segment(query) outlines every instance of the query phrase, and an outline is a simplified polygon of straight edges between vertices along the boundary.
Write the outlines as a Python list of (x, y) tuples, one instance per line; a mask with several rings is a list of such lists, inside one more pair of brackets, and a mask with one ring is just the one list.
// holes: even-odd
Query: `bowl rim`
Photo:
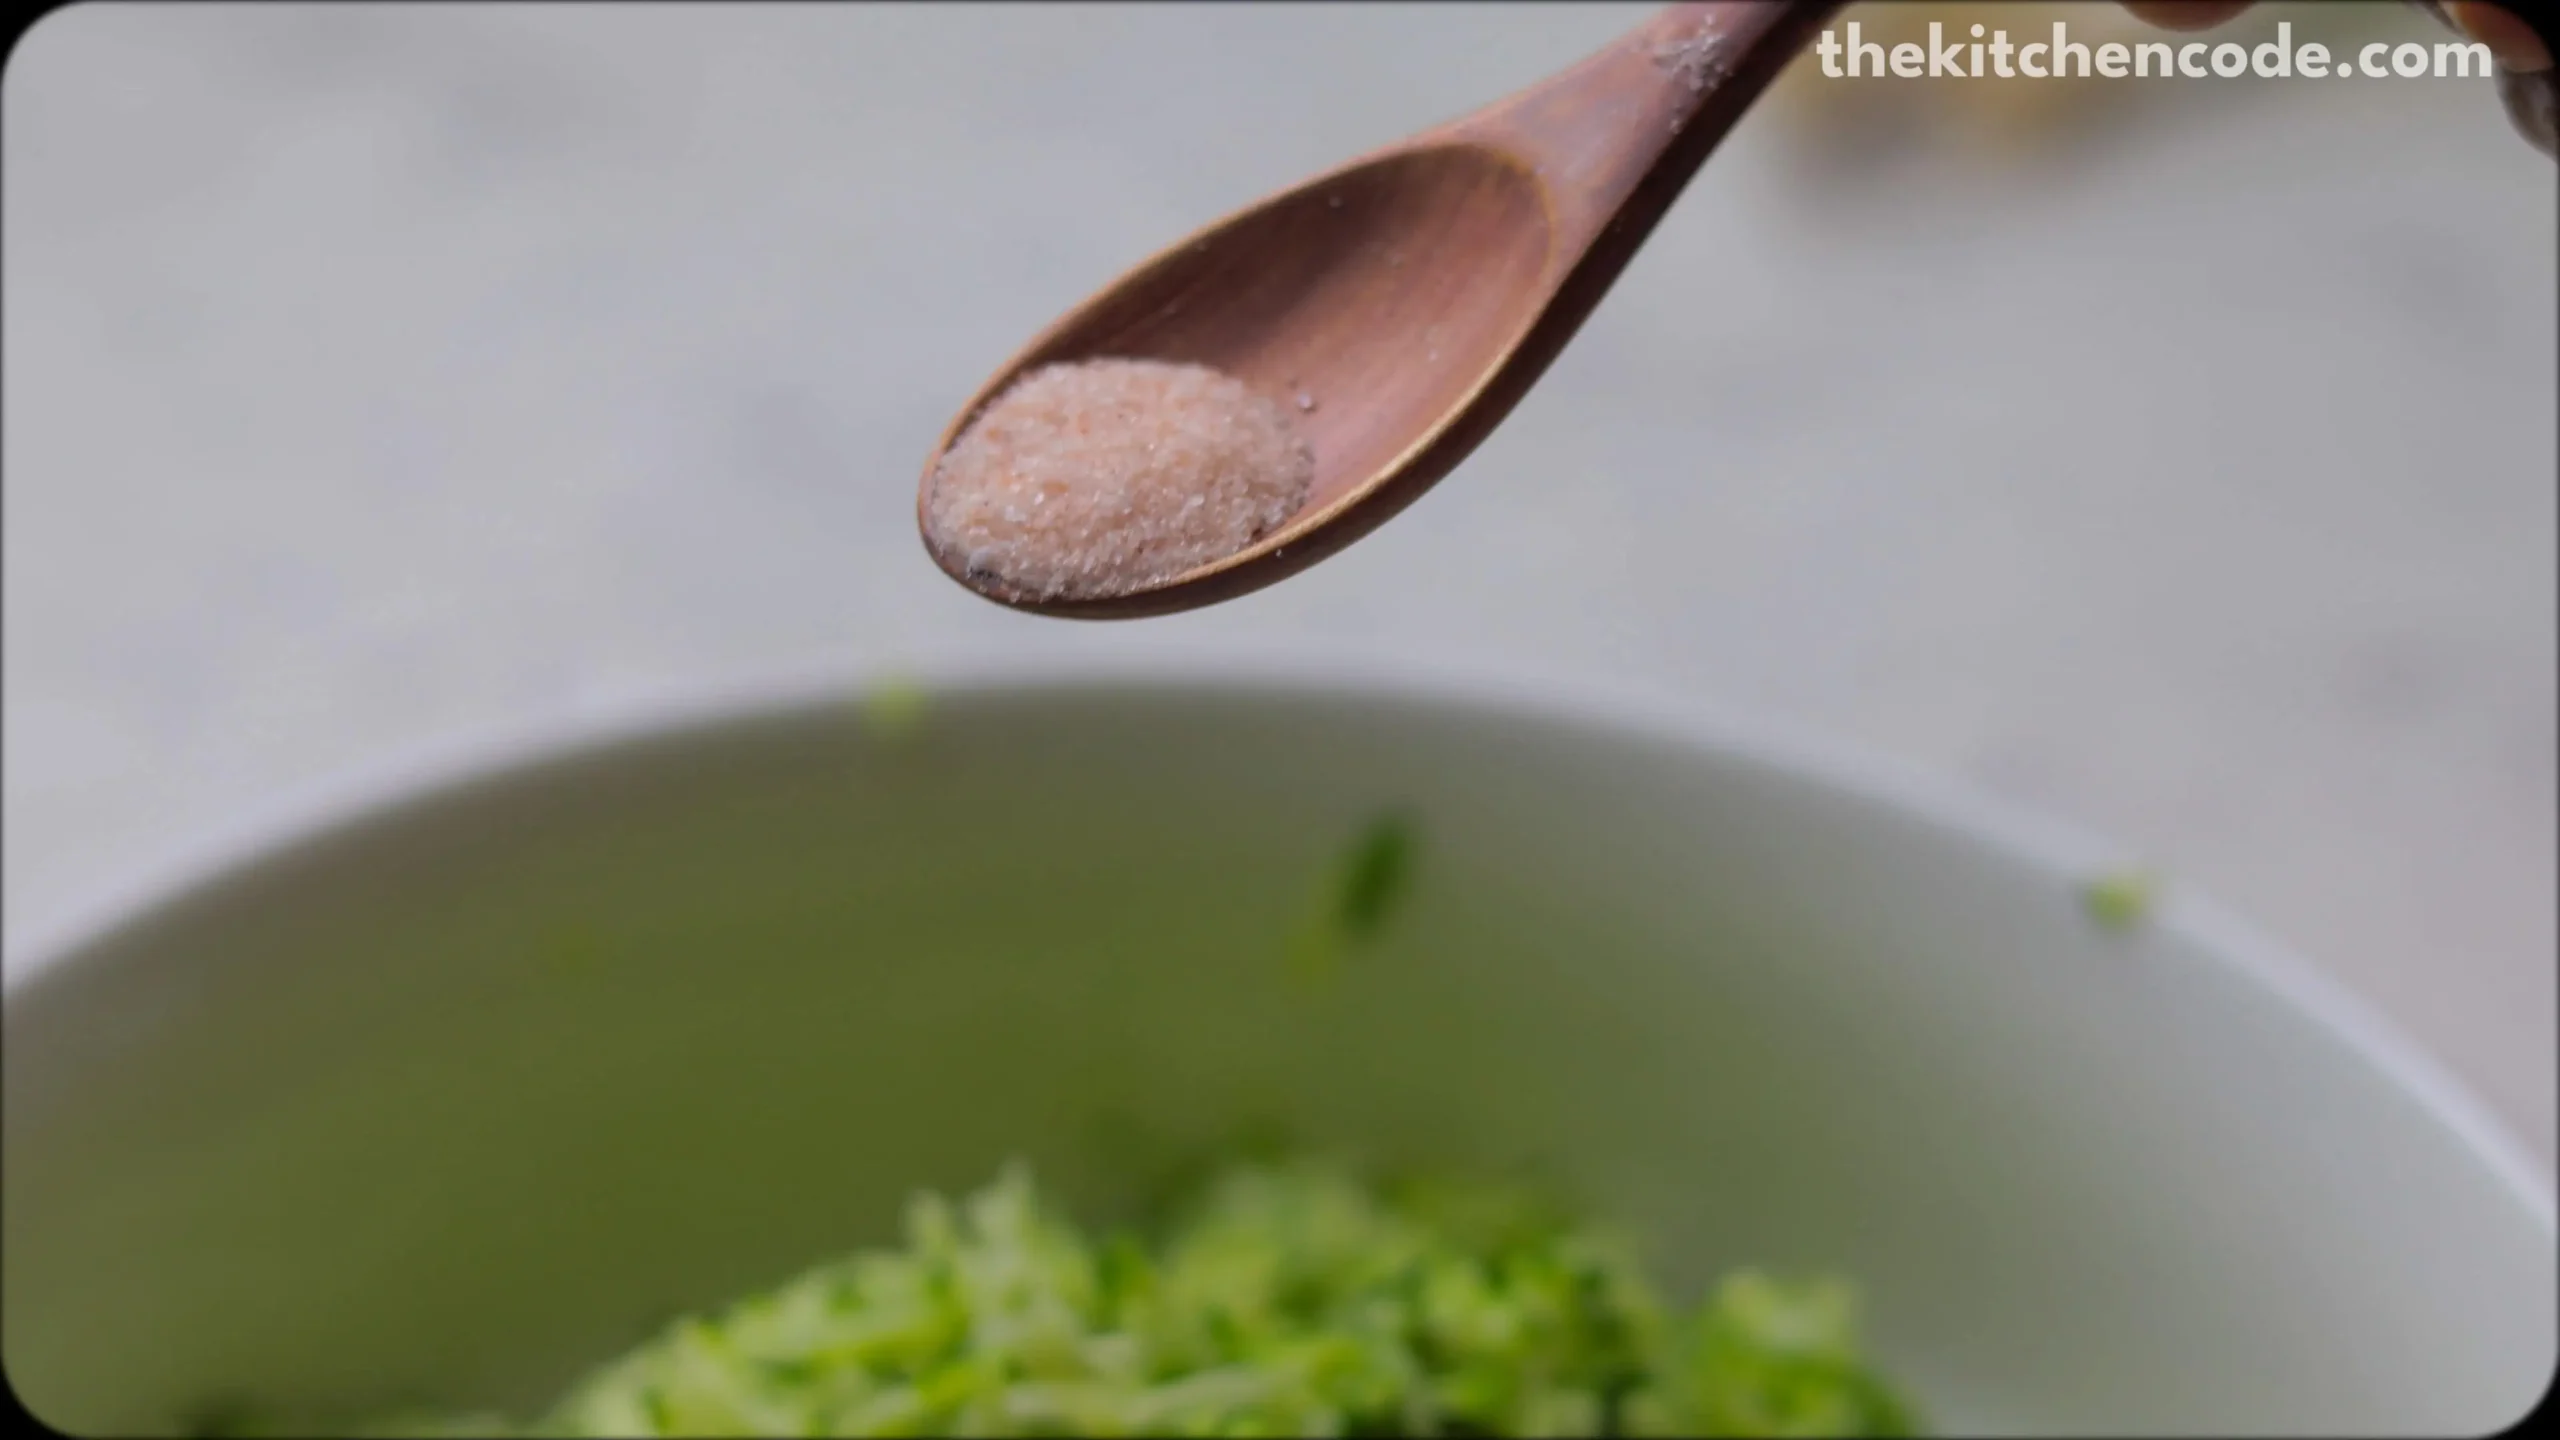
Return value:
[[(1733, 762), (1908, 816), (1952, 843), (1971, 846), (2067, 886), (2128, 864), (2126, 850), (2057, 818), (1994, 798), (1917, 762), (1623, 680), (1328, 655), (1284, 655), (964, 660), (899, 667), (834, 665), (642, 691), (534, 719), (478, 727), (294, 785), (220, 823), (198, 827), (61, 909), (58, 919), (10, 937), (0, 955), (0, 1000), (16, 1001), (92, 947), (197, 893), (357, 826), (379, 823), (468, 786), (517, 781), (636, 742), (705, 737), (724, 729), (855, 703), (886, 685), (914, 686), (930, 698), (1036, 699), (1069, 695), (1314, 700), (1482, 713), (1538, 721), (1605, 741), (1656, 743)], [(2184, 881), (2171, 877), (2145, 923), (2178, 938), (2335, 1040), (2448, 1129), (2552, 1239), (2560, 1235), (2552, 1182), (2506, 1121), (2402, 1028), (2361, 996)]]

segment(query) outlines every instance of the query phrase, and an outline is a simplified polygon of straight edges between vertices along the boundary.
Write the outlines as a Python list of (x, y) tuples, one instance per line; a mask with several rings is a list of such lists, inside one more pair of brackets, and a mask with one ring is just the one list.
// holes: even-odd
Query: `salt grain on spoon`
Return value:
[(1042, 367), (1006, 390), (968, 426), (935, 466), (924, 508), (926, 539), (946, 567), (1037, 600), (1074, 600), (1137, 591), (1243, 550), (1284, 524), (1303, 505), (1314, 470), (1313, 452), (1288, 411), (1237, 380), (1202, 366), (1151, 360), (1103, 358)]

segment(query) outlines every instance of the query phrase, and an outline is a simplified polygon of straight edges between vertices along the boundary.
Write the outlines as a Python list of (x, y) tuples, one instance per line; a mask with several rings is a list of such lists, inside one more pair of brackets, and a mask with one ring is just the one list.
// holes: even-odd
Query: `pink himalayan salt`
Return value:
[(937, 551), (969, 572), (1041, 598), (1096, 598), (1136, 591), (1240, 551), (1276, 529), (1303, 505), (1314, 471), (1313, 453), (1289, 412), (1232, 377), (1198, 365), (1114, 358), (1045, 366), (1003, 391), (947, 450), (936, 470), (926, 505), (926, 530)]

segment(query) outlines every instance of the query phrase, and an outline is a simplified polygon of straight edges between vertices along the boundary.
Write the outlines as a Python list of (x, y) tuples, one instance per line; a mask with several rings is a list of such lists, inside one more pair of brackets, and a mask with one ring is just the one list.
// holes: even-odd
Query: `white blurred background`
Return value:
[[(2486, 81), (1783, 84), (1711, 164), (1545, 384), (1468, 466), (1393, 526), (1299, 580), (1209, 613), (1090, 627), (1007, 614), (943, 580), (913, 536), (915, 472), (952, 407), (1031, 330), (1158, 244), (1273, 187), (1541, 77), (1641, 18), (1641, 5), (829, 6), (80, 7), (51, 14), (11, 58), (5, 86), (5, 899), (9, 954), (162, 857), (268, 803), (440, 741), (783, 671), (893, 672), (922, 660), (1323, 651), (1607, 681), (1881, 750), (2113, 836), (2327, 965), (2466, 1075), (2550, 1162), (2555, 1074), (2555, 207), (2552, 163), (2511, 134)], [(2128, 29), (2110, 6), (1907, 6), (1858, 11), (1870, 26), (1918, 22)], [(2442, 38), (2399, 6), (2294, 6), (2298, 37)], [(2266, 12), (2208, 38), (2266, 39)]]

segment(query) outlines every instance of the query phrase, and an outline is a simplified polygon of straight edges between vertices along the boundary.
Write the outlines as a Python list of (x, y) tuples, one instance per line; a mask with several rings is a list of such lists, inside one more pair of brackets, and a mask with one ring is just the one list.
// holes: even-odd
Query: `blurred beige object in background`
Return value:
[[(2267, 98), (2269, 92), (2298, 85), (2297, 80), (2084, 77), (2076, 71), (2056, 77), (1830, 78), (1823, 73), (1819, 57), (1808, 51), (1786, 72), (1765, 103), (1793, 136), (1833, 161), (1871, 159), (1915, 141), (2012, 159), (2047, 152), (2154, 117), (2169, 108)], [(2182, 34), (2147, 25), (2116, 3), (1899, 3), (1873, 0), (1845, 8), (1831, 29), (1846, 45), (1852, 23), (1862, 43), (1928, 45), (1933, 22), (1944, 40), (1972, 42), (1972, 26), (1981, 25), (1986, 36), (2004, 29), (2016, 45), (2050, 39), (2055, 24), (2066, 26), (2070, 40), (2088, 45), (2243, 41), (2253, 45), (2274, 37), (2279, 23), (2290, 23), (2295, 44), (2318, 41), (2332, 48), (2375, 39), (2437, 41), (2447, 38), (2441, 27), (2398, 0), (2261, 4), (2221, 27)]]

